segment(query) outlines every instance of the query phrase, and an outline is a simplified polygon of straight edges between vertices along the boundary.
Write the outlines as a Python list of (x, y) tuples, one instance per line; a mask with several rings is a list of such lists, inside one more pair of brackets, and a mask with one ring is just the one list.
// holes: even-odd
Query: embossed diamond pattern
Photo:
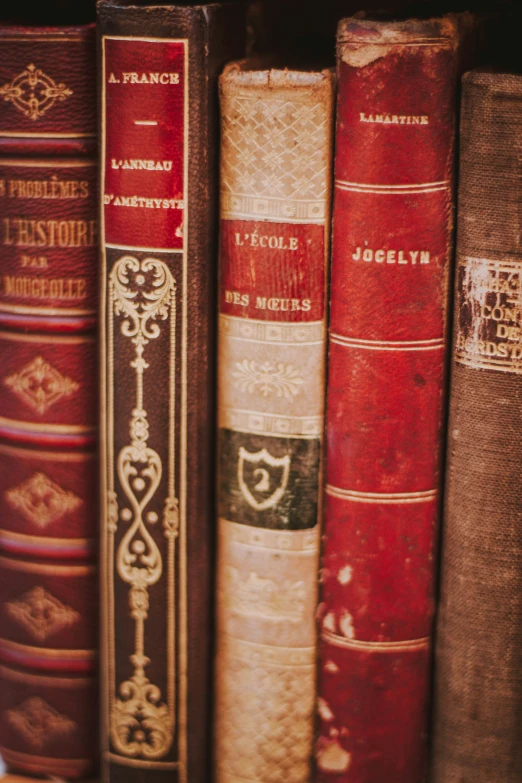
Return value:
[(43, 473), (37, 472), (21, 484), (6, 491), (5, 498), (11, 507), (23, 514), (27, 520), (41, 528), (45, 527), (64, 516), (65, 514), (76, 510), (84, 502), (72, 492), (62, 488)]
[(69, 735), (77, 729), (77, 724), (66, 716), (61, 714), (39, 697), (28, 698), (19, 708), (8, 710), (6, 714), (9, 724), (19, 732), (33, 748), (41, 750), (50, 742), (60, 736), (64, 737)]
[(310, 105), (294, 101), (270, 100), (238, 96), (231, 99), (227, 114), (235, 119), (229, 126), (232, 133), (224, 131), (223, 171), (222, 182), (224, 190), (236, 194), (277, 197), (289, 199), (323, 199), (326, 195), (326, 184), (328, 180), (326, 173), (327, 161), (322, 151), (327, 143), (327, 119), (322, 104), (317, 103)]
[(5, 604), (5, 610), (8, 615), (19, 623), (38, 641), (43, 641), (64, 628), (77, 622), (80, 618), (80, 613), (65, 605), (42, 587), (37, 586), (24, 594), (18, 599)]
[(231, 657), (220, 664), (221, 692), (218, 699), (220, 706), (216, 736), (220, 744), (216, 752), (225, 780), (228, 776), (261, 783), (307, 783), (310, 775), (309, 759), (312, 745), (313, 679), (313, 667), (307, 668), (280, 667)]
[(43, 414), (52, 406), (65, 396), (69, 396), (79, 389), (79, 384), (71, 379), (63, 375), (47, 361), (41, 357), (37, 357), (18, 372), (4, 379), (4, 384), (9, 388), (24, 402), (39, 414)]

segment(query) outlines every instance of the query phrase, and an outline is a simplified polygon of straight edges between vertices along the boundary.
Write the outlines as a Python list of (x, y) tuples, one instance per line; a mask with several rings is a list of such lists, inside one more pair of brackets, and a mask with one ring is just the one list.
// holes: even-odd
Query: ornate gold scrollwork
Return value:
[[(114, 692), (111, 710), (111, 739), (116, 750), (126, 756), (156, 759), (164, 757), (172, 743), (175, 725), (174, 692), (174, 668), (169, 664), (167, 678), (167, 699), (163, 698), (160, 688), (148, 679), (145, 670), (151, 660), (145, 654), (145, 627), (149, 610), (149, 588), (160, 580), (164, 571), (161, 552), (148, 527), (159, 520), (156, 513), (147, 509), (161, 482), (163, 467), (159, 454), (148, 445), (149, 431), (147, 412), (144, 403), (143, 375), (150, 366), (145, 358), (145, 349), (149, 342), (159, 337), (161, 329), (157, 321), (171, 319), (171, 325), (175, 323), (176, 282), (166, 264), (155, 258), (138, 259), (127, 254), (116, 262), (109, 277), (110, 300), (114, 307), (114, 315), (124, 316), (120, 333), (135, 345), (135, 353), (130, 365), (136, 372), (136, 403), (130, 419), (130, 443), (121, 449), (116, 459), (116, 471), (129, 507), (122, 507), (112, 486), (108, 493), (108, 534), (114, 536), (120, 518), (129, 526), (118, 547), (115, 564), (118, 576), (128, 585), (130, 614), (135, 624), (135, 648), (130, 660), (133, 667), (133, 675), (118, 686), (118, 697)], [(178, 530), (178, 500), (174, 496), (174, 480), (173, 461), (169, 459), (168, 496), (164, 503), (163, 532), (167, 542), (167, 570), (172, 572), (174, 567), (174, 548)], [(169, 594), (168, 614), (174, 615), (173, 589)], [(171, 326), (171, 350), (175, 350), (175, 329)]]
[(23, 71), (13, 78), (11, 82), (0, 87), (0, 96), (3, 96), (4, 100), (11, 103), (21, 112), (32, 120), (37, 120), (54, 105), (56, 101), (63, 101), (74, 93), (62, 83), (57, 83), (41, 69), (36, 68), (34, 64), (30, 64)]

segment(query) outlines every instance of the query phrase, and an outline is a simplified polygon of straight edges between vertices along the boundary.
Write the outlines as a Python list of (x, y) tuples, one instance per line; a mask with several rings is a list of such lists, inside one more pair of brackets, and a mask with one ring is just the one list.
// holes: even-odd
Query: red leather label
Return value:
[(219, 311), (224, 314), (260, 320), (296, 322), (318, 321), (324, 317), (325, 296), (324, 287), (324, 267), (317, 263), (317, 258), (324, 246), (325, 238), (324, 226), (317, 224), (292, 224), (247, 220), (222, 220), (220, 249), (221, 257)]
[(104, 147), (102, 164), (105, 172), (103, 199), (106, 243), (125, 246), (161, 249), (179, 249), (183, 248), (184, 182), (184, 109), (186, 62), (186, 44), (182, 41), (119, 39), (104, 37), (102, 42), (104, 70), (102, 103), (108, 109), (103, 114)]
[(0, 246), (2, 257), (2, 266), (0, 278), (0, 313), (80, 316), (94, 314), (97, 301), (97, 237), (95, 216), (96, 206), (96, 166), (94, 161), (47, 158), (39, 160), (0, 159)]

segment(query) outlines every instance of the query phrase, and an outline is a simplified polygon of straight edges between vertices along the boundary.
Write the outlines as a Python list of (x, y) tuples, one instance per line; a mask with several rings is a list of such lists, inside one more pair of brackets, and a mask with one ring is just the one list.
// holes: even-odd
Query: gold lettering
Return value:
[(5, 275), (2, 279), (4, 295), (20, 298), (35, 298), (39, 299), (48, 298), (63, 300), (78, 300), (86, 298), (87, 284), (86, 279), (60, 278), (54, 278), (48, 279), (23, 276)]
[[(176, 72), (150, 72), (148, 73), (144, 72), (140, 73), (134, 72), (125, 72), (122, 74), (123, 78), (123, 84), (149, 84), (172, 85), (178, 85), (180, 82), (180, 74)], [(109, 78), (110, 82), (114, 81), (119, 83), (119, 80)]]
[(261, 235), (256, 232), (242, 234), (237, 231), (234, 235), (234, 241), (235, 245), (240, 246), (247, 245), (251, 247), (258, 248), (256, 247), (283, 250), (289, 250), (294, 251), (298, 249), (299, 245), (299, 241), (297, 237), (291, 237), (287, 239), (285, 237), (276, 235)]
[(372, 114), (367, 114), (364, 112), (359, 112), (359, 121), (363, 123), (372, 123), (402, 125), (429, 125), (429, 116), (423, 115), (418, 115)]
[(7, 184), (7, 193), (10, 198), (27, 199), (40, 199), (44, 200), (53, 199), (78, 199), (87, 198), (89, 194), (89, 182), (84, 180), (59, 180), (55, 175), (48, 180), (9, 180)]
[(96, 225), (94, 220), (87, 221), (81, 220), (38, 220), (18, 218), (3, 218), (4, 232), (3, 244), (19, 247), (51, 247), (70, 248), (96, 245)]
[(422, 264), (429, 264), (431, 260), (431, 255), (429, 251), (423, 250), (407, 251), (403, 249), (383, 248), (375, 249), (361, 246), (357, 246), (351, 256), (354, 261), (361, 261), (391, 264), (406, 265), (410, 264), (415, 265), (419, 262)]
[(20, 261), (20, 267), (39, 268), (48, 268), (48, 259), (44, 256), (33, 256), (22, 254)]

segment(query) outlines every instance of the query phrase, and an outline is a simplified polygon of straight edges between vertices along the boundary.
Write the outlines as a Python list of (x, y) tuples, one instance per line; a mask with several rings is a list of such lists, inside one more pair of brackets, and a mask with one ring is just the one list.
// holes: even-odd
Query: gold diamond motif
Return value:
[(10, 489), (5, 492), (5, 497), (10, 506), (21, 513), (31, 522), (42, 528), (59, 519), (67, 513), (74, 511), (84, 502), (71, 491), (65, 490), (43, 473), (38, 472), (16, 487)]
[(32, 697), (23, 702), (18, 708), (7, 710), (6, 714), (8, 723), (33, 747), (40, 750), (50, 741), (69, 735), (77, 728), (77, 724), (69, 718), (61, 714), (39, 697)]
[(77, 622), (81, 615), (71, 608), (66, 606), (42, 587), (36, 586), (17, 599), (5, 604), (6, 613), (13, 619), (17, 621), (39, 641), (43, 641), (64, 628)]
[(63, 101), (73, 93), (63, 83), (58, 84), (40, 69), (36, 68), (34, 64), (29, 64), (26, 69), (14, 77), (12, 81), (0, 88), (0, 96), (3, 96), (5, 101), (12, 103), (23, 114), (33, 120), (37, 120), (54, 105), (56, 101)]
[(53, 405), (65, 396), (69, 396), (79, 389), (79, 384), (71, 379), (63, 375), (42, 357), (37, 357), (20, 371), (4, 379), (4, 384), (9, 388), (30, 407), (38, 413), (43, 414)]

